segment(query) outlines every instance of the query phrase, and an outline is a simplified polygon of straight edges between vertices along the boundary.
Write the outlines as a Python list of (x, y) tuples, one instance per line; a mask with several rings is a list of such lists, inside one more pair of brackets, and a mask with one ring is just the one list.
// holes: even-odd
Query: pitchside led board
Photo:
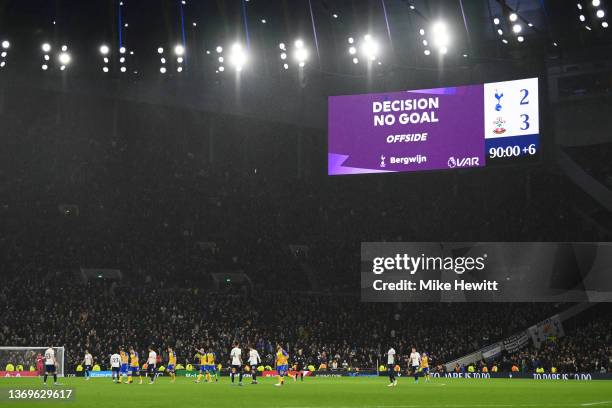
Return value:
[(539, 112), (538, 78), (453, 87), (386, 93), (329, 97), (328, 175), (394, 172), (405, 172), (486, 167), (498, 163), (536, 161), (539, 156)]

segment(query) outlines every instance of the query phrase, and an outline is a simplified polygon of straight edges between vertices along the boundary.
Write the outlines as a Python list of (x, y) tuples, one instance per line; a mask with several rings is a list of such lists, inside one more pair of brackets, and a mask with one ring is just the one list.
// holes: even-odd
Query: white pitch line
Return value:
[[(535, 407), (552, 406), (556, 407), (561, 406), (570, 406), (572, 405), (546, 404), (548, 405), (536, 404), (450, 404), (446, 405), (436, 405), (437, 407), (446, 408), (470, 408), (474, 407), (485, 408), (504, 408), (527, 407)], [(378, 405), (356, 406), (328, 406), (298, 406), (286, 407), (289, 408), (428, 408), (432, 406), (429, 404), (427, 405)]]
[[(536, 407), (574, 407), (578, 405), (577, 403), (551, 404), (526, 403), (524, 404), (454, 404), (436, 405), (437, 407), (444, 408), (472, 408), (476, 407), (481, 408), (514, 408), (519, 407), (523, 408)], [(377, 405), (355, 406), (331, 406), (327, 407), (319, 406), (298, 406), (286, 407), (289, 408), (429, 408), (433, 405), (429, 404), (427, 405)], [(586, 406), (601, 405), (609, 403), (612, 403), (612, 401), (602, 401), (600, 402), (584, 403), (579, 406)]]

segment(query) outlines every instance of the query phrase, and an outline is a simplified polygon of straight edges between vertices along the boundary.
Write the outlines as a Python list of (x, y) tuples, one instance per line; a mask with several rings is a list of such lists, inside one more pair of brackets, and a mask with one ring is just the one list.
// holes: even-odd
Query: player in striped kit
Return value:
[(177, 362), (176, 352), (170, 347), (169, 346), (167, 350), (168, 352), (168, 363), (166, 369), (166, 370), (170, 375), (171, 379), (171, 383), (174, 383), (176, 380), (176, 360)]
[(130, 364), (128, 374), (128, 379), (127, 384), (131, 384), (133, 381), (133, 377), (137, 375), (139, 378), (139, 384), (143, 384), (142, 378), (140, 374), (139, 357), (138, 353), (137, 353), (132, 346), (129, 350)]
[(120, 367), (120, 375), (118, 381), (118, 383), (122, 383), (123, 379), (123, 376), (128, 377), (129, 355), (130, 354), (126, 353), (123, 347), (120, 347), (120, 351), (119, 352), (121, 364)]

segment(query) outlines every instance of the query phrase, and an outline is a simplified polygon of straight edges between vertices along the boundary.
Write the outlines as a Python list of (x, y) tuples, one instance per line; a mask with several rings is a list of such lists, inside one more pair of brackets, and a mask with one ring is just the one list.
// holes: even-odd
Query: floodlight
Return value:
[(372, 39), (371, 35), (367, 34), (369, 35), (364, 36), (364, 40), (361, 45), (361, 51), (362, 55), (372, 61), (376, 59), (378, 55), (379, 47), (377, 42)]
[(66, 65), (70, 63), (71, 59), (70, 55), (68, 53), (64, 52), (60, 54), (58, 58), (60, 63), (63, 65)]
[(308, 53), (306, 49), (302, 48), (298, 48), (295, 52), (295, 54), (294, 55), (296, 60), (301, 64), (305, 63), (308, 57)]
[(446, 49), (446, 52), (442, 52), (444, 55), (448, 50), (448, 46), (450, 42), (450, 37), (448, 33), (447, 25), (441, 21), (437, 21), (432, 25), (431, 29), (432, 37), (432, 41), (435, 47), (439, 50)]
[(232, 45), (230, 57), (230, 63), (234, 66), (237, 71), (241, 71), (243, 67), (247, 61), (247, 55), (244, 51), (242, 46), (239, 42)]

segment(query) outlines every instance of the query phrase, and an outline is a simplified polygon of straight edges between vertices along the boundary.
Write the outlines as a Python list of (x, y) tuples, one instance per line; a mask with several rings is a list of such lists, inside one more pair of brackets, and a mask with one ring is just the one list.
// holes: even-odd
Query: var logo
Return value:
[(478, 166), (479, 164), (479, 159), (478, 157), (474, 157), (456, 158), (451, 156), (448, 160), (447, 164), (449, 168), (464, 167), (471, 167)]

